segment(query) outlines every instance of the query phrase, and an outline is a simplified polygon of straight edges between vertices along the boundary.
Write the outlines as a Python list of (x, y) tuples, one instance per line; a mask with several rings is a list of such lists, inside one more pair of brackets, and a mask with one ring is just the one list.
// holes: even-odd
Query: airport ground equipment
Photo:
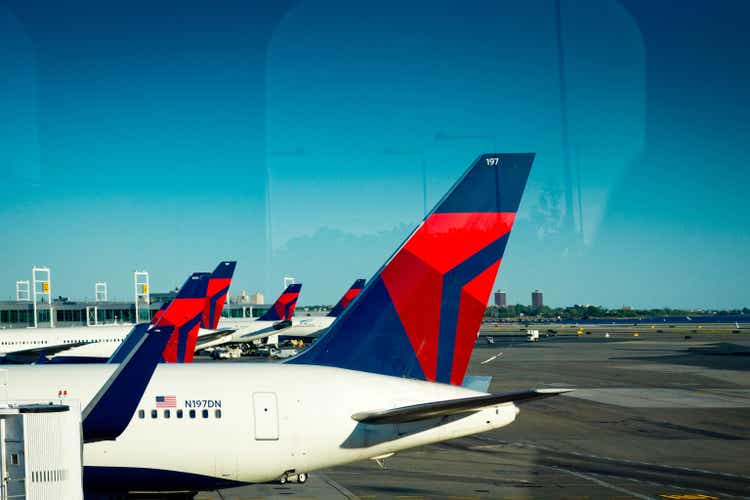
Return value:
[(29, 500), (83, 500), (82, 466), (81, 410), (79, 401), (69, 400), (63, 404), (46, 401), (32, 402), (0, 401), (0, 469), (2, 476), (0, 487), (0, 500), (22, 499)]

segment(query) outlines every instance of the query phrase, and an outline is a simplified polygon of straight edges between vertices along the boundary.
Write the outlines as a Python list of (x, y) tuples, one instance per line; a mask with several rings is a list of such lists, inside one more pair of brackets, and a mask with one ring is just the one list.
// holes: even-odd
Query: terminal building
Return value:
[[(37, 303), (37, 327), (62, 327), (128, 323), (136, 323), (136, 309), (135, 302), (99, 301), (75, 301), (59, 298), (50, 302)], [(34, 301), (26, 301), (0, 301), (0, 329), (34, 327)], [(222, 316), (229, 318), (255, 318), (260, 316), (271, 306), (264, 304), (236, 303), (232, 302), (225, 305)], [(173, 299), (177, 292), (152, 293), (150, 303), (139, 304), (140, 321), (148, 321), (166, 300)]]

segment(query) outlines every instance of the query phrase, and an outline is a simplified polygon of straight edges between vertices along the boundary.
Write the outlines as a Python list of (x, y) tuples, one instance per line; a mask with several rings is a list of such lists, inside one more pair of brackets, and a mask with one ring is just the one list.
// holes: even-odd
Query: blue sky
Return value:
[(555, 2), (378, 3), (305, 0), (293, 2), (158, 3), (0, 2), (0, 165), (5, 180), (0, 215), (6, 243), (1, 251), (0, 297), (12, 296), (16, 279), (27, 278), (34, 263), (52, 266), (55, 294), (92, 297), (95, 280), (107, 280), (112, 296), (129, 297), (133, 269), (149, 269), (154, 290), (170, 289), (190, 271), (211, 268), (220, 258), (238, 259), (236, 288), (276, 294), (286, 273), (304, 282), (303, 303), (333, 303), (355, 277), (369, 277), (422, 216), (422, 166), (426, 169), (427, 200), (430, 207), (479, 153), (487, 151), (536, 151), (537, 158), (497, 283), (513, 302), (529, 303), (530, 290), (541, 287), (549, 304), (595, 303), (612, 306), (739, 307), (750, 304), (746, 258), (750, 251), (746, 196), (750, 181), (743, 154), (750, 135), (746, 118), (750, 77), (744, 61), (749, 39), (741, 21), (750, 9), (745, 3), (561, 1), (562, 48), (559, 52)]

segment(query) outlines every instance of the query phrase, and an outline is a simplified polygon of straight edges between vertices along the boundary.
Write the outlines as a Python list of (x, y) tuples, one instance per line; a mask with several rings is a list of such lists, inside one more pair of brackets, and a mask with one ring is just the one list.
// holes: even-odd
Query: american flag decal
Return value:
[(176, 408), (176, 396), (172, 395), (165, 395), (163, 396), (156, 396), (156, 408)]

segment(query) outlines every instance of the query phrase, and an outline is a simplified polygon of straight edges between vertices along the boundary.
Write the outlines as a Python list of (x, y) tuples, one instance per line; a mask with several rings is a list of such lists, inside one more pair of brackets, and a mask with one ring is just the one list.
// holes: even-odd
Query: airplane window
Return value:
[(176, 416), (178, 419), (182, 419), (183, 417), (183, 411), (182, 409), (178, 409), (176, 412)]
[(204, 418), (208, 418), (209, 414), (208, 410), (204, 409), (203, 411), (202, 409), (202, 417)]
[(216, 418), (220, 418), (222, 417), (222, 413), (220, 409), (216, 409), (215, 412), (215, 416)]
[(145, 417), (145, 411), (141, 409), (141, 410), (138, 411), (138, 416), (141, 420), (142, 419)]
[(166, 418), (166, 419), (170, 418), (171, 413), (169, 409), (165, 409), (164, 412), (164, 418)]
[(151, 418), (153, 419), (157, 418), (157, 410), (152, 410), (151, 413)]
[(194, 409), (193, 411), (192, 408), (189, 412), (189, 415), (191, 419), (195, 418), (196, 417), (196, 413)]

